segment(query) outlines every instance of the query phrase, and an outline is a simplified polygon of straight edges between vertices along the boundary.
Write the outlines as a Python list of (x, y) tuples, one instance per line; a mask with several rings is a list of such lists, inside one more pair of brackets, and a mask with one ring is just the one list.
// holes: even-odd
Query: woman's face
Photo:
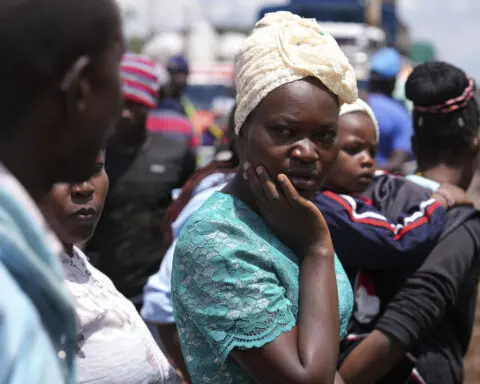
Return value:
[(339, 155), (328, 177), (326, 182), (330, 188), (342, 193), (351, 194), (362, 193), (373, 180), (376, 168), (376, 163), (375, 158), (378, 146), (377, 135), (375, 125), (369, 116), (363, 112), (352, 112), (339, 117), (338, 137)]
[(61, 183), (55, 184), (41, 206), (43, 212), (48, 222), (59, 238), (65, 244), (75, 244), (83, 242), (89, 239), (92, 235), (99, 219), (101, 215), (109, 184), (109, 180), (104, 168), (104, 156), (103, 151), (97, 156), (97, 172), (88, 180), (78, 184), (71, 184)]
[(245, 123), (238, 138), (238, 145), (241, 152), (242, 161), (248, 161), (254, 166), (263, 165), (273, 179), (280, 173), (287, 175), (299, 194), (308, 199), (312, 198), (321, 187), (326, 176), (337, 156), (338, 150), (336, 138), (339, 108), (338, 98), (317, 80), (308, 78), (283, 85), (272, 92), (257, 106)]

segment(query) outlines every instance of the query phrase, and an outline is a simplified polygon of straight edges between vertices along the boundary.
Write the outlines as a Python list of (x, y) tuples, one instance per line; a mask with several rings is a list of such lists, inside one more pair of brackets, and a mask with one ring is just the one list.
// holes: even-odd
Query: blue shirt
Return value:
[(380, 131), (379, 146), (376, 160), (379, 168), (386, 164), (393, 151), (397, 150), (411, 153), (411, 137), (413, 133), (411, 117), (406, 109), (398, 102), (382, 94), (370, 94), (368, 98), (368, 103), (371, 107), (378, 121)]
[(1, 284), (0, 297), (0, 383), (18, 384), (29, 383), (37, 384), (50, 383), (63, 383), (64, 379), (57, 361), (57, 355), (43, 326), (34, 305), (30, 301), (2, 263), (0, 263), (0, 280)]
[(75, 368), (74, 364), (76, 335), (75, 328), (75, 314), (73, 304), (64, 284), (60, 260), (60, 254), (63, 248), (54, 234), (50, 231), (37, 207), (28, 194), (18, 182), (5, 168), (0, 165), (0, 384), (45, 383), (52, 384), (75, 383)]

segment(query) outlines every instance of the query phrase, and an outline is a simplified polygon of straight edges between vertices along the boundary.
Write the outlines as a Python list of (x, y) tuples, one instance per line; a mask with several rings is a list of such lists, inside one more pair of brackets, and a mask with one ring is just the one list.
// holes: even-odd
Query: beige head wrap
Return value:
[(380, 136), (379, 127), (378, 122), (373, 111), (367, 103), (361, 99), (357, 99), (354, 103), (350, 104), (345, 104), (341, 107), (339, 115), (341, 116), (349, 113), (358, 112), (363, 112), (367, 114), (373, 122), (375, 127), (376, 133), (376, 139), (379, 140)]
[(237, 94), (237, 109), (235, 115), (235, 129), (237, 134), (248, 116), (268, 94), (277, 88), (285, 84), (308, 77), (314, 77), (321, 81), (331, 92), (338, 96), (341, 104), (354, 102), (358, 95), (356, 80), (354, 70), (332, 36), (327, 32), (313, 19), (306, 19), (285, 11), (266, 14), (256, 25), (254, 31), (245, 41), (236, 59), (236, 72), (235, 79)]

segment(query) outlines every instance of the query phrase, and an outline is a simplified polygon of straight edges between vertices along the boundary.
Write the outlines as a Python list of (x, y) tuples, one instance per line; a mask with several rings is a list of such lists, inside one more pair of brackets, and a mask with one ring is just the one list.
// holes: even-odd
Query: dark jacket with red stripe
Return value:
[[(335, 193), (331, 191), (324, 191), (316, 196), (313, 201), (323, 214), (328, 224), (336, 252), (353, 284), (359, 270), (382, 271), (388, 271), (406, 267), (410, 270), (415, 270), (422, 262), (428, 253), (435, 245), (444, 228), (446, 211), (436, 200), (429, 198), (432, 193), (412, 183), (411, 187), (422, 199), (411, 200), (406, 196), (397, 196), (395, 205), (402, 207), (394, 218), (388, 218), (379, 210), (373, 206), (371, 198), (355, 197)], [(376, 178), (375, 183), (379, 183), (390, 176), (382, 175)]]

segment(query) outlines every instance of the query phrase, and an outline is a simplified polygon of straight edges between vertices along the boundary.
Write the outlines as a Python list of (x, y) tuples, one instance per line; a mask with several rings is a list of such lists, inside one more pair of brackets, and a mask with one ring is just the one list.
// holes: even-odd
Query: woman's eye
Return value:
[(327, 132), (329, 133), (323, 133), (319, 134), (315, 137), (316, 141), (320, 142), (323, 144), (328, 145), (332, 145), (335, 141), (336, 137), (336, 133), (332, 132)]
[(291, 129), (286, 127), (273, 127), (272, 130), (278, 135), (285, 137), (289, 137), (293, 135), (294, 133), (295, 132)]

